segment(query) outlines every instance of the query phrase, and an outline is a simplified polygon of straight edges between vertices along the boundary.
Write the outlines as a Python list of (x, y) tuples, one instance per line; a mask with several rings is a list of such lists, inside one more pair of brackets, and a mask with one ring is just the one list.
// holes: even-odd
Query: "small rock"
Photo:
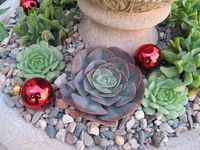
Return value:
[(59, 111), (59, 108), (57, 107), (51, 107), (50, 110), (49, 117), (52, 117), (53, 118), (57, 116)]
[(73, 123), (70, 123), (68, 128), (70, 133), (74, 133), (74, 132), (76, 128), (77, 123), (75, 122), (71, 122)]
[(142, 129), (146, 129), (147, 127), (147, 120), (145, 119), (141, 119), (140, 122), (140, 126)]
[(89, 128), (88, 132), (93, 135), (97, 135), (95, 136), (99, 135), (99, 129), (98, 124), (92, 122)]
[(115, 136), (116, 135), (112, 132), (108, 130), (109, 131), (104, 131), (102, 134), (107, 138), (110, 140), (114, 140)]
[(129, 119), (130, 121), (130, 116), (126, 116), (128, 117), (123, 118), (120, 124), (119, 125), (119, 129), (125, 129), (126, 124)]
[(15, 24), (16, 22), (16, 20), (14, 19), (9, 19), (9, 24)]
[(39, 120), (43, 113), (42, 111), (38, 111), (35, 113), (34, 114), (31, 122), (34, 124)]
[(7, 107), (11, 108), (15, 106), (15, 100), (9, 96), (8, 95), (4, 95), (4, 99), (3, 97), (4, 103), (5, 103)]
[(59, 89), (61, 86), (61, 85), (66, 83), (66, 77), (67, 77), (66, 73), (64, 73), (58, 77), (54, 82), (54, 83)]
[(5, 75), (9, 72), (10, 68), (9, 66), (2, 68), (1, 71), (2, 74)]
[(47, 127), (45, 129), (46, 134), (51, 138), (53, 138), (55, 136), (56, 132), (55, 128), (51, 125), (47, 125)]
[(100, 135), (92, 137), (94, 138), (94, 141), (96, 145), (100, 145), (101, 141), (102, 140)]
[(126, 135), (126, 131), (123, 129), (118, 129), (120, 130), (116, 130), (115, 134), (121, 136), (122, 136)]
[(130, 150), (131, 149), (131, 145), (128, 143), (127, 143), (123, 145), (124, 150)]
[(76, 143), (78, 139), (77, 138), (77, 137), (72, 134), (67, 134), (66, 141), (68, 144), (72, 145)]
[(58, 130), (64, 128), (64, 124), (63, 124), (62, 120), (58, 120), (58, 121), (55, 127), (57, 131)]
[(117, 146), (109, 145), (107, 146), (107, 150), (119, 150)]
[(83, 141), (86, 146), (91, 146), (95, 143), (94, 142), (93, 138), (89, 135), (88, 134), (86, 131), (84, 134)]
[(138, 136), (138, 141), (140, 144), (144, 144), (146, 139), (146, 137), (144, 131), (140, 130), (138, 135), (139, 137)]
[(55, 138), (61, 141), (61, 142), (65, 142), (66, 134), (66, 132), (67, 134), (66, 129), (59, 129), (55, 137), (57, 137)]
[(123, 136), (116, 136), (115, 139), (115, 143), (120, 146), (124, 145), (125, 140)]
[(192, 106), (192, 109), (196, 111), (200, 110), (200, 106), (198, 104), (194, 103)]
[(73, 53), (75, 49), (74, 48), (70, 48), (66, 50), (68, 51), (66, 52)]
[(162, 123), (159, 127), (160, 130), (163, 131), (167, 132), (168, 133), (174, 133), (175, 131), (175, 129), (174, 131), (170, 125), (166, 123)]
[(163, 143), (166, 143), (168, 139), (165, 132), (161, 131), (157, 131), (154, 135), (152, 139), (154, 144), (156, 147), (160, 147), (161, 146), (165, 144)]
[(67, 114), (65, 116), (64, 114), (62, 120), (64, 124), (68, 124), (69, 123), (74, 122), (74, 119), (70, 116)]
[(83, 123), (78, 123), (75, 130), (75, 136), (78, 137), (80, 136), (82, 131), (86, 131), (87, 130), (87, 126)]
[(198, 123), (200, 123), (200, 112), (197, 112), (196, 116), (195, 114), (195, 121)]
[(155, 120), (154, 123), (156, 126), (159, 126), (163, 123), (159, 120)]
[(84, 150), (85, 146), (83, 142), (83, 141), (80, 140), (76, 142), (76, 149), (79, 150)]
[(21, 115), (24, 119), (26, 121), (24, 122), (30, 123), (30, 122), (32, 118), (32, 116), (29, 112), (25, 111), (26, 112), (22, 112)]
[(183, 115), (179, 116), (180, 121), (186, 123), (188, 122), (187, 114), (185, 112)]
[(69, 107), (67, 101), (63, 99), (57, 99), (55, 103), (56, 106), (61, 109), (67, 109)]
[(135, 118), (138, 120), (140, 120), (144, 118), (145, 116), (144, 112), (141, 110), (139, 110), (135, 112)]
[(102, 138), (101, 141), (100, 145), (104, 147), (106, 147), (110, 145), (114, 145), (114, 141), (110, 140), (109, 140)]
[(54, 126), (55, 125), (56, 125), (58, 121), (57, 118), (50, 118), (49, 121), (50, 124)]
[(129, 131), (134, 125), (136, 121), (134, 117), (132, 117), (126, 124), (126, 130)]
[(136, 139), (134, 138), (130, 140), (129, 139), (129, 143), (131, 147), (131, 148), (136, 149), (140, 146), (139, 145)]
[(42, 128), (44, 131), (45, 127), (46, 129), (47, 123), (44, 119), (39, 120), (36, 124), (36, 126)]
[(161, 120), (163, 118), (163, 114), (159, 113), (156, 114), (156, 119), (159, 120)]
[(0, 73), (0, 84), (1, 86), (5, 86), (6, 82), (6, 76), (4, 74)]
[(187, 115), (189, 123), (190, 129), (194, 128), (193, 127), (194, 121), (193, 123), (192, 112), (191, 111), (187, 111)]

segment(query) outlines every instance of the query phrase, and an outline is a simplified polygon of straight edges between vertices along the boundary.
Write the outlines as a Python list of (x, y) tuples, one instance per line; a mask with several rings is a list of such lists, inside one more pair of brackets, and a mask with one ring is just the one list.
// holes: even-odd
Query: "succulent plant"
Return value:
[(170, 17), (168, 19), (168, 25), (172, 27), (177, 27), (182, 29), (183, 30), (189, 31), (194, 27), (200, 24), (199, 20), (200, 14), (200, 1), (198, 0), (176, 0), (172, 5), (172, 9)]
[(27, 48), (23, 51), (18, 54), (16, 60), (17, 58), (18, 65), (17, 63), (17, 68), (20, 70), (18, 74), (18, 76), (28, 79), (36, 77), (45, 78), (50, 81), (60, 75), (60, 71), (64, 69), (65, 65), (65, 63), (63, 60), (63, 56), (61, 52), (56, 48), (52, 46), (49, 46), (47, 42), (43, 41), (42, 41), (38, 44), (34, 44)]
[(151, 73), (148, 79), (145, 79), (146, 86), (145, 97), (143, 101), (142, 102), (144, 112), (149, 115), (154, 115), (155, 113), (159, 113), (163, 115), (162, 120), (163, 121), (174, 119), (181, 115), (185, 112), (185, 108), (184, 105), (186, 105), (188, 101), (187, 95), (188, 91), (188, 90), (181, 80), (177, 78), (168, 78), (164, 73), (166, 72), (162, 72), (163, 68), (159, 71)]
[(200, 28), (193, 28), (191, 34), (186, 38), (178, 37), (173, 41), (171, 41), (171, 46), (166, 49), (167, 50), (162, 51), (162, 54), (166, 60), (170, 63), (175, 65), (177, 68), (179, 72), (183, 77), (183, 80), (185, 84), (190, 86), (192, 88), (196, 88), (200, 87)]
[(78, 110), (85, 117), (94, 120), (105, 123), (115, 122), (115, 121), (120, 119), (129, 114), (133, 113), (138, 107), (144, 95), (145, 86), (142, 78), (142, 74), (138, 68), (135, 65), (131, 56), (122, 50), (114, 47), (110, 48), (98, 47), (93, 50), (85, 49), (80, 51), (75, 57), (73, 61), (72, 68), (72, 73), (74, 76), (73, 82), (74, 84), (74, 88), (72, 87), (63, 86), (60, 90), (64, 98), (66, 98), (69, 104)]
[[(4, 40), (8, 35), (8, 33), (3, 23), (1, 21), (0, 24), (0, 42)], [(4, 14), (9, 8), (9, 7), (5, 8), (0, 9), (0, 15)]]
[(64, 40), (68, 35), (70, 32), (70, 22), (73, 18), (76, 13), (75, 9), (71, 9), (71, 10), (65, 13), (65, 6), (68, 6), (68, 3), (71, 7), (71, 2), (73, 2), (73, 0), (63, 1), (65, 0), (53, 0), (55, 1), (49, 0), (43, 0), (39, 9), (33, 9), (29, 12), (29, 16), (25, 17), (24, 15), (21, 19), (21, 23), (15, 26), (13, 30), (20, 38), (21, 36), (21, 42), (23, 45), (27, 45), (36, 43), (42, 40), (44, 40), (55, 46), (62, 44)]

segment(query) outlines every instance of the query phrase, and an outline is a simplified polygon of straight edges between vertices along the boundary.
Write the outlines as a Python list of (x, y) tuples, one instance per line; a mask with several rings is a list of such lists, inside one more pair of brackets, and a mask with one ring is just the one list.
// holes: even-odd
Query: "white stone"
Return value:
[(68, 124), (69, 123), (74, 122), (74, 119), (70, 116), (67, 114), (65, 116), (64, 114), (62, 120), (64, 124)]
[(136, 121), (134, 117), (130, 117), (132, 118), (126, 123), (126, 128), (128, 132), (134, 125)]
[(58, 77), (54, 82), (54, 83), (57, 87), (61, 87), (62, 84), (66, 84), (64, 83), (65, 81), (67, 76), (66, 73), (64, 73)]
[(80, 140), (76, 142), (76, 149), (79, 150), (84, 150), (85, 146), (83, 142), (83, 141)]
[(95, 136), (99, 135), (99, 128), (97, 124), (93, 123), (92, 122), (89, 128), (88, 132), (93, 135), (97, 135)]
[(129, 143), (133, 149), (137, 149), (139, 146), (139, 145), (136, 139), (134, 139), (134, 138), (130, 140)]
[(67, 134), (66, 129), (60, 129), (57, 133), (55, 137), (57, 137), (55, 138), (61, 141), (61, 142), (65, 142), (66, 134), (66, 132)]
[(154, 123), (156, 126), (159, 126), (163, 123), (159, 120), (155, 120)]
[(140, 120), (144, 118), (145, 116), (144, 112), (141, 110), (139, 110), (135, 112), (135, 118), (138, 120)]
[(124, 145), (125, 140), (123, 136), (118, 136), (118, 134), (115, 138), (115, 143), (120, 146)]
[(44, 120), (43, 119), (39, 120), (36, 124), (36, 126), (37, 126), (43, 129), (44, 130), (46, 128), (47, 124), (48, 123)]

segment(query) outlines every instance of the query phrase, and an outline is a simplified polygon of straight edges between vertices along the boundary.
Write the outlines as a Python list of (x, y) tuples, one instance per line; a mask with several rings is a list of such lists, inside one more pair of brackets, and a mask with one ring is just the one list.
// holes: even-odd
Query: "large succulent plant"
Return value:
[(172, 27), (177, 27), (182, 29), (183, 30), (189, 31), (194, 27), (200, 24), (199, 20), (200, 22), (199, 18), (200, 14), (200, 1), (198, 0), (176, 0), (172, 5), (172, 9), (170, 17), (168, 19), (168, 25)]
[(73, 4), (73, 0), (53, 0), (45, 0), (41, 2), (40, 8), (29, 11), (29, 16), (27, 17), (23, 16), (21, 19), (21, 23), (15, 26), (13, 30), (20, 38), (21, 36), (21, 42), (23, 45), (27, 45), (39, 42), (39, 41), (44, 40), (55, 46), (62, 44), (63, 42), (70, 32), (70, 22), (76, 13), (75, 10), (68, 11), (66, 14), (64, 11), (66, 6)]
[(148, 79), (146, 80), (145, 78), (146, 88), (145, 97), (143, 101), (142, 100), (142, 104), (144, 107), (144, 112), (149, 115), (153, 115), (156, 113), (160, 113), (163, 115), (162, 120), (163, 121), (174, 119), (181, 115), (185, 112), (185, 108), (184, 105), (187, 104), (188, 100), (187, 96), (188, 90), (181, 80), (177, 78), (169, 78), (163, 73), (168, 73), (162, 70), (166, 69), (162, 67), (161, 70), (164, 72), (159, 72), (159, 71), (151, 73)]
[(17, 55), (17, 63), (18, 61), (17, 67), (20, 71), (19, 70), (18, 76), (28, 79), (35, 77), (38, 77), (45, 78), (50, 81), (60, 75), (60, 71), (65, 68), (65, 63), (63, 60), (63, 56), (61, 52), (56, 48), (52, 46), (49, 46), (47, 42), (43, 41), (42, 41), (38, 44), (36, 44), (32, 45), (21, 52)]
[(192, 88), (196, 88), (200, 87), (200, 29), (196, 28), (193, 28), (191, 34), (185, 39), (181, 37), (176, 38), (175, 40), (171, 42), (171, 46), (169, 47), (165, 50), (162, 53), (165, 59), (170, 63), (175, 65), (180, 73), (182, 73), (184, 83)]
[(70, 89), (69, 87), (63, 86), (61, 89), (62, 96), (66, 98), (69, 104), (77, 109), (84, 116), (91, 119), (96, 120), (100, 122), (106, 123), (118, 120), (122, 118), (126, 115), (133, 113), (138, 107), (140, 103), (143, 98), (145, 89), (143, 80), (142, 79), (142, 74), (138, 68), (135, 65), (131, 56), (122, 50), (118, 48), (110, 48), (98, 47), (93, 50), (85, 49), (79, 52), (74, 58), (72, 68), (72, 72), (74, 76), (74, 80), (73, 80), (75, 88)]

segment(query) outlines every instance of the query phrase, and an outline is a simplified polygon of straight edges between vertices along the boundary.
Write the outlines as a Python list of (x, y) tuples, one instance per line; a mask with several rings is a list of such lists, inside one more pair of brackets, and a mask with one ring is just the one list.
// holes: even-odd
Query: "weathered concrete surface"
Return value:
[[(37, 129), (30, 124), (25, 123), (16, 110), (7, 108), (4, 104), (3, 100), (4, 96), (0, 92), (0, 150), (75, 150), (75, 148), (64, 143), (62, 143), (54, 139), (49, 139), (42, 129)], [(148, 150), (200, 150), (200, 129), (196, 130), (193, 130), (189, 132), (187, 132), (183, 134), (178, 138), (171, 138), (168, 143), (166, 147), (162, 147), (158, 149), (154, 147), (149, 148)]]
[(42, 129), (37, 129), (30, 124), (25, 123), (23, 119), (19, 116), (19, 114), (17, 110), (6, 108), (8, 107), (4, 105), (3, 99), (4, 97), (1, 92), (0, 95), (0, 150), (4, 150), (6, 146), (7, 150), (75, 150), (75, 148), (66, 144), (67, 143), (62, 143), (57, 140), (53, 139), (50, 139)]

